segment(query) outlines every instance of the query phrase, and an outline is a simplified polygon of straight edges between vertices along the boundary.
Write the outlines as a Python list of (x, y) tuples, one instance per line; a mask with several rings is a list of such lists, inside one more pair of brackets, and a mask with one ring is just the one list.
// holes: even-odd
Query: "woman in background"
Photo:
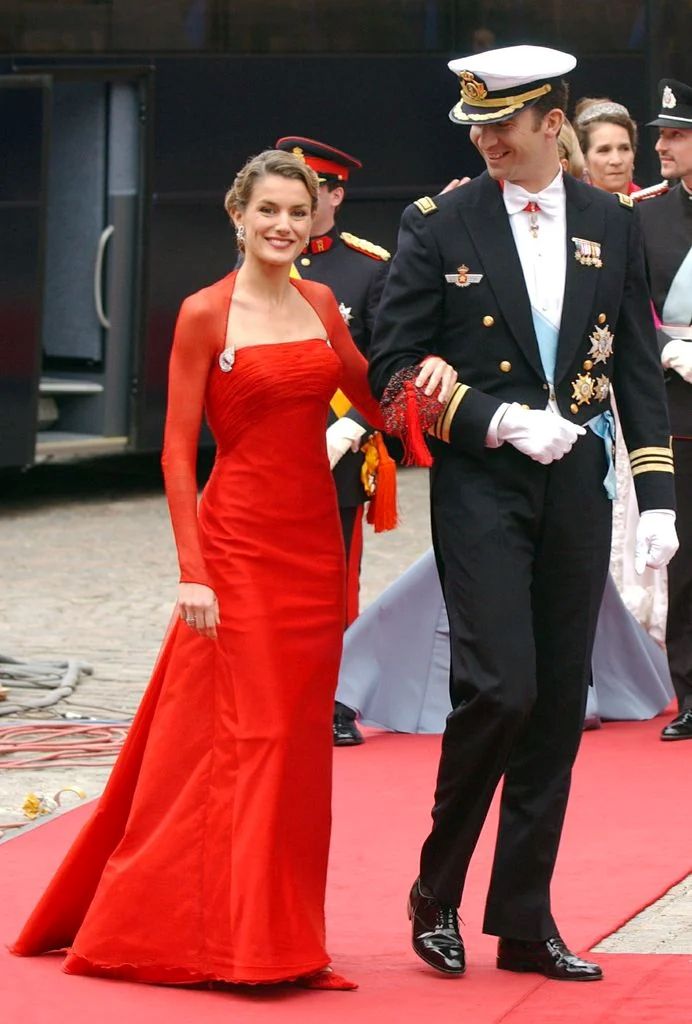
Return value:
[(637, 127), (626, 107), (607, 98), (583, 98), (576, 104), (573, 122), (577, 137), (585, 162), (586, 179), (594, 186), (612, 193), (623, 193), (628, 195), (640, 188), (633, 182), (634, 164), (637, 145)]

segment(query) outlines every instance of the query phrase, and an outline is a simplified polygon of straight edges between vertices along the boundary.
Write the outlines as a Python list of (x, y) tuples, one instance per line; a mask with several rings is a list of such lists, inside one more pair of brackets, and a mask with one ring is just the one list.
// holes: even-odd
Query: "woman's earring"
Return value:
[(244, 225), (241, 224), (236, 227), (236, 238), (237, 244), (239, 249), (244, 249), (245, 237), (245, 230)]

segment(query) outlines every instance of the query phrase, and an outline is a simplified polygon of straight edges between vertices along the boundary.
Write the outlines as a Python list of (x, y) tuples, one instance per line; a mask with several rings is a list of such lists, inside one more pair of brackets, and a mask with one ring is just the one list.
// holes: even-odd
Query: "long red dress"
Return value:
[[(258, 983), (289, 979), (321, 970), (330, 962), (325, 949), (324, 898), (330, 828), (333, 699), (341, 650), (345, 587), (343, 551), (336, 499), (325, 447), (328, 401), (340, 385), (371, 422), (380, 423), (377, 407), (366, 386), (366, 363), (353, 344), (329, 289), (314, 282), (292, 282), (320, 316), (329, 337), (240, 348), (230, 373), (219, 368), (236, 274), (186, 299), (178, 321), (171, 360), (170, 394), (185, 397), (183, 414), (168, 418), (163, 462), (183, 581), (208, 583), (218, 596), (222, 616), (217, 641), (205, 640), (177, 619), (169, 633), (124, 748), (95, 813), (79, 835), (12, 949), (20, 956), (68, 947), (67, 973), (110, 975), (151, 982), (182, 983), (209, 980)], [(217, 459), (197, 512), (195, 464), (202, 400), (217, 443)]]

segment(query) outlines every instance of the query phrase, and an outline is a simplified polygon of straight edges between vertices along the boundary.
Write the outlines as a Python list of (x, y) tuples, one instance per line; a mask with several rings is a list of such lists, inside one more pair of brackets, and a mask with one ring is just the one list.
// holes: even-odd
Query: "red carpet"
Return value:
[[(0, 1005), (5, 1019), (31, 1024), (113, 1024), (166, 1021), (170, 1024), (277, 1021), (300, 1024), (364, 1021), (403, 1024), (440, 1017), (469, 1024), (635, 1024), (680, 1024), (689, 1017), (692, 956), (597, 956), (608, 972), (604, 982), (584, 985), (550, 983), (534, 975), (516, 975), (494, 970), (494, 939), (479, 932), (495, 827), (495, 813), (485, 829), (472, 867), (462, 914), (469, 957), (468, 974), (461, 980), (433, 974), (411, 954), (404, 899), (416, 871), (418, 847), (427, 828), (440, 738), (371, 733), (363, 748), (336, 750), (335, 819), (328, 919), (331, 952), (338, 970), (362, 984), (356, 993), (298, 991), (287, 987), (236, 991), (178, 990), (62, 975), (59, 955), (25, 961), (0, 953)], [(650, 723), (614, 724), (584, 736), (553, 890), (555, 915), (570, 946), (584, 951), (658, 897), (692, 869), (692, 815), (681, 813), (679, 778), (690, 763), (690, 745), (660, 743), (661, 718)], [(0, 941), (10, 942), (89, 808), (82, 808), (0, 845)]]

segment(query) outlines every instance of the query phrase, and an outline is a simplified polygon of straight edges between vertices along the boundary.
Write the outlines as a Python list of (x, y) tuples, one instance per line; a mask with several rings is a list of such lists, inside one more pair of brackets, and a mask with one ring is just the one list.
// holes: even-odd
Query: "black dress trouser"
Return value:
[(609, 563), (612, 509), (602, 484), (606, 469), (604, 441), (588, 430), (567, 456), (547, 467), (536, 463), (506, 444), (477, 458), (449, 451), (437, 460), (432, 473), (431, 492), (434, 544), (450, 623), (452, 707), (443, 737), (431, 832), (421, 852), (421, 882), (445, 905), (459, 905), (468, 866), (497, 784), (504, 775), (499, 828), (484, 923), (485, 932), (520, 939), (544, 939), (557, 931), (550, 909), (550, 885), (568, 797), (572, 767), (581, 736), (595, 630)]
[(692, 708), (692, 439), (681, 439), (673, 438), (677, 510), (676, 525), (680, 547), (668, 567), (668, 612), (666, 642), (669, 667), (680, 710)]
[[(341, 523), (347, 566), (349, 565), (356, 515), (359, 506), (347, 507), (339, 506), (339, 512)], [(336, 700), (333, 708), (335, 716), (351, 721), (355, 721), (356, 715), (355, 710)]]

